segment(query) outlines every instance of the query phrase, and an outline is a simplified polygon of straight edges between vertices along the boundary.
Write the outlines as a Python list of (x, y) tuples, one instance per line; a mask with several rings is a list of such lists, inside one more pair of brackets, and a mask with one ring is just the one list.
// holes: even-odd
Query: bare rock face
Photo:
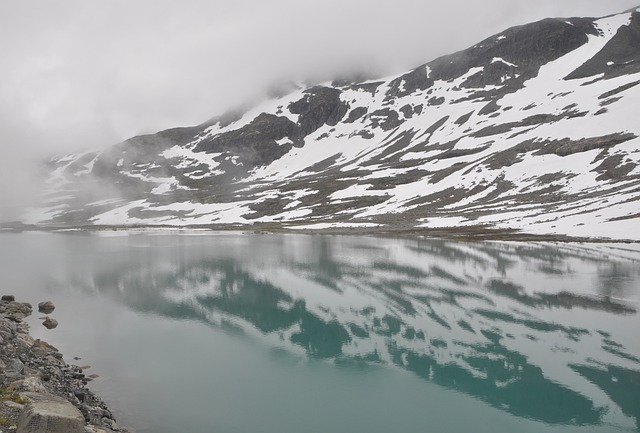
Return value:
[(78, 409), (66, 400), (52, 395), (47, 395), (32, 393), (25, 393), (25, 396), (31, 401), (20, 415), (17, 425), (17, 433), (84, 433), (84, 417)]
[(52, 301), (46, 301), (44, 302), (40, 302), (38, 305), (38, 310), (39, 312), (44, 314), (48, 314), (52, 313), (55, 309), (55, 306)]

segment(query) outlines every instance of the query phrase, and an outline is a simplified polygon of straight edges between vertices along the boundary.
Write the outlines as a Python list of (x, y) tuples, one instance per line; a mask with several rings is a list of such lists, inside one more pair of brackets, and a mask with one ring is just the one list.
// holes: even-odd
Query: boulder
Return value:
[(17, 424), (17, 433), (84, 433), (84, 417), (78, 409), (66, 400), (52, 395), (31, 393), (23, 393), (31, 401), (20, 415)]
[(44, 302), (40, 302), (38, 305), (38, 310), (39, 312), (44, 314), (48, 314), (52, 313), (55, 309), (55, 306), (52, 301), (46, 301)]
[(14, 382), (10, 384), (11, 389), (21, 392), (26, 392), (45, 393), (46, 389), (43, 384), (38, 377), (30, 376), (25, 379)]
[(15, 296), (13, 295), (4, 295), (1, 297), (1, 301), (8, 302), (14, 302), (15, 300)]
[(44, 326), (48, 329), (53, 329), (57, 327), (58, 325), (58, 324), (57, 320), (46, 317), (44, 321), (43, 322), (43, 326)]
[(4, 374), (7, 378), (14, 379), (22, 377), (24, 370), (24, 364), (20, 359), (16, 358), (11, 360), (10, 360), (8, 364), (4, 370)]

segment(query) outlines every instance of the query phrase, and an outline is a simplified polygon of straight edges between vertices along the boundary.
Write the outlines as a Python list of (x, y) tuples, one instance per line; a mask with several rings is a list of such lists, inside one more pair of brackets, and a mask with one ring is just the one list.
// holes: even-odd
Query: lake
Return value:
[(640, 431), (640, 245), (483, 242), (312, 235), (185, 232), (38, 233), (0, 234), (0, 292), (34, 304), (50, 299), (58, 306), (51, 316), (61, 323), (55, 330), (44, 329), (36, 312), (29, 320), (34, 338), (43, 338), (60, 349), (68, 362), (92, 365), (88, 372), (101, 376), (89, 384), (111, 406), (120, 423), (141, 433), (314, 432), (631, 432)]

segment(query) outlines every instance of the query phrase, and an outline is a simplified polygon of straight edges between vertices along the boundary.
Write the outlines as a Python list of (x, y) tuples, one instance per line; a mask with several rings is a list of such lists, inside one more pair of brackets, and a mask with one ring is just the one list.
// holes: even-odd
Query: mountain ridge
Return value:
[(71, 155), (50, 161), (49, 196), (40, 209), (32, 211), (23, 222), (60, 226), (97, 225), (167, 225), (172, 226), (277, 224), (284, 228), (405, 228), (409, 230), (465, 226), (517, 230), (532, 234), (640, 240), (630, 229), (638, 225), (640, 180), (640, 123), (634, 118), (634, 103), (640, 95), (640, 8), (603, 18), (548, 19), (507, 29), (465, 50), (437, 58), (410, 71), (385, 78), (354, 82), (334, 81), (281, 93), (253, 107), (231, 111), (196, 126), (170, 129), (133, 138), (102, 151)]

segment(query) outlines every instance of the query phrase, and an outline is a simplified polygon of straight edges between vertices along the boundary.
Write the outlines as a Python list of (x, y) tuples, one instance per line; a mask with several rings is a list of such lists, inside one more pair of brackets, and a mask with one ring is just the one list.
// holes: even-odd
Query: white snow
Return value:
[(279, 145), (293, 144), (293, 142), (289, 137), (285, 137), (279, 140), (276, 140), (276, 143)]
[(185, 174), (194, 179), (198, 179), (224, 173), (220, 170), (215, 169), (221, 164), (214, 159), (221, 157), (222, 153), (215, 153), (195, 152), (189, 148), (178, 146), (173, 146), (162, 153), (161, 156), (168, 159), (176, 158), (181, 161), (175, 168), (184, 169), (190, 167), (196, 167), (199, 165), (204, 165), (208, 167), (206, 171), (200, 174), (195, 174), (199, 171), (195, 171)]
[(492, 64), (498, 62), (503, 63), (509, 66), (516, 67), (518, 66), (499, 57), (494, 57), (491, 62)]
[(302, 225), (297, 225), (291, 226), (288, 228), (298, 230), (302, 229), (309, 230), (319, 230), (333, 228), (368, 228), (377, 227), (381, 224), (369, 223), (345, 222), (335, 222), (333, 223), (321, 223)]
[[(324, 161), (330, 172), (344, 173), (329, 180), (335, 183), (344, 182), (342, 187), (325, 198), (329, 204), (365, 196), (380, 196), (383, 202), (367, 208), (341, 210), (337, 215), (373, 219), (385, 214), (401, 213), (427, 203), (416, 204), (415, 200), (429, 195), (446, 196), (451, 191), (470, 191), (480, 185), (487, 188), (474, 194), (469, 193), (452, 203), (438, 205), (433, 216), (419, 222), (423, 227), (450, 227), (483, 224), (520, 229), (533, 233), (632, 238), (640, 240), (640, 230), (633, 230), (639, 218), (623, 219), (640, 213), (635, 176), (640, 174), (640, 137), (607, 149), (607, 156), (623, 155), (623, 164), (635, 165), (627, 179), (601, 180), (596, 169), (602, 161), (601, 148), (564, 156), (539, 154), (536, 150), (514, 154), (509, 164), (493, 169), (489, 168), (490, 157), (524, 142), (545, 143), (566, 139), (574, 140), (628, 132), (640, 136), (640, 124), (637, 120), (637, 102), (640, 98), (640, 86), (632, 87), (604, 100), (600, 95), (640, 79), (640, 73), (598, 80), (594, 77), (572, 80), (563, 79), (600, 51), (622, 26), (629, 23), (632, 14), (626, 13), (597, 20), (598, 35), (589, 35), (585, 44), (560, 58), (542, 66), (538, 74), (524, 83), (524, 88), (499, 98), (496, 114), (480, 114), (487, 103), (481, 92), (499, 89), (501, 85), (475, 89), (461, 87), (465, 80), (485, 69), (477, 66), (451, 81), (436, 80), (430, 88), (401, 97), (386, 98), (391, 82), (404, 74), (386, 77), (373, 94), (360, 88), (341, 88), (341, 100), (349, 105), (349, 110), (367, 108), (367, 114), (354, 122), (323, 126), (305, 138), (304, 147), (293, 147), (280, 159), (252, 171), (235, 202), (214, 204), (185, 202), (162, 206), (149, 202), (98, 201), (84, 206), (112, 206), (116, 208), (93, 218), (96, 224), (109, 221), (183, 225), (187, 224), (232, 223), (314, 220), (323, 198), (314, 199), (315, 206), (304, 206), (304, 197), (327, 189), (313, 183), (324, 170), (318, 163)], [(220, 153), (193, 152), (197, 143), (221, 133), (239, 129), (264, 112), (298, 121), (298, 116), (288, 111), (288, 105), (306, 96), (302, 90), (297, 90), (284, 97), (261, 102), (235, 122), (223, 128), (216, 123), (185, 146), (173, 146), (161, 153), (161, 164), (135, 164), (122, 174), (155, 184), (152, 193), (161, 195), (183, 187), (176, 177), (151, 175), (163, 171), (151, 169), (172, 164), (191, 180), (221, 175), (220, 160), (231, 159), (239, 164), (236, 156)], [(485, 127), (498, 126), (538, 115), (557, 115), (559, 120), (514, 128), (482, 137), (472, 133)], [(51, 181), (63, 194), (69, 179), (68, 173), (78, 169), (79, 153), (59, 159)], [(286, 205), (276, 214), (245, 221), (243, 216), (253, 213), (248, 205), (268, 199), (281, 199)], [(569, 200), (544, 204), (517, 200), (515, 194), (542, 194), (548, 186), (558, 188)], [(380, 109), (395, 110), (404, 122), (388, 131), (374, 124), (386, 116), (371, 114)], [(127, 213), (134, 208), (163, 212), (145, 219), (130, 218)], [(422, 112), (408, 118), (398, 110), (403, 106), (422, 107)], [(81, 179), (89, 174), (95, 159), (73, 174)], [(406, 183), (393, 182), (395, 178), (412, 172), (421, 173)], [(61, 201), (62, 194), (44, 212), (45, 217), (65, 210), (50, 207)], [(485, 147), (483, 151), (453, 157), (443, 151), (475, 151)], [(386, 178), (390, 179), (390, 189), (371, 190)], [(541, 184), (539, 177), (556, 174), (558, 179)], [(276, 141), (280, 146), (290, 146), (294, 141), (287, 137)], [(518, 67), (500, 57), (493, 57), (492, 62)], [(445, 98), (442, 105), (428, 105), (433, 98)], [(411, 135), (412, 139), (402, 147), (391, 147)], [(331, 224), (332, 215), (326, 215), (317, 224)], [(446, 122), (428, 133), (427, 129), (444, 118)], [(455, 120), (472, 113), (463, 125), (458, 125)], [(508, 191), (500, 191), (500, 182), (510, 182)], [(295, 190), (286, 187), (291, 180), (299, 183)], [(402, 78), (399, 90), (407, 90), (407, 82)], [(433, 76), (430, 67), (425, 66), (427, 77)], [(124, 168), (124, 156), (116, 164)], [(504, 40), (506, 35), (498, 35), (496, 41)]]
[(335, 192), (328, 196), (331, 200), (342, 199), (354, 197), (368, 196), (375, 195), (383, 195), (378, 191), (369, 189), (373, 186), (370, 184), (356, 184), (350, 186), (346, 188)]

